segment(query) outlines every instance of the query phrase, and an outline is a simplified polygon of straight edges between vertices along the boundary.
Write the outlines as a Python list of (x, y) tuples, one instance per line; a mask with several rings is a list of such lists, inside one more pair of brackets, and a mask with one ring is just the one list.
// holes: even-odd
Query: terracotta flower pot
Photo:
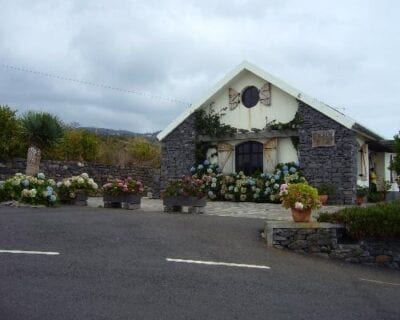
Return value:
[(301, 210), (295, 208), (291, 208), (292, 214), (292, 215), (294, 222), (310, 222), (311, 214), (311, 209)]
[(326, 205), (328, 200), (328, 195), (319, 195), (319, 199), (322, 205)]

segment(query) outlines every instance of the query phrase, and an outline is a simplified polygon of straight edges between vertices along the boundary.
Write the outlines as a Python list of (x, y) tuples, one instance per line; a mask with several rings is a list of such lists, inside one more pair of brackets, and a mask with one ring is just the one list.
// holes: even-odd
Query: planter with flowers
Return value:
[(360, 186), (362, 185), (357, 185), (356, 194), (356, 204), (359, 206), (361, 206), (364, 202), (366, 196), (368, 195), (369, 189), (368, 187)]
[(89, 193), (97, 191), (98, 187), (97, 183), (95, 183), (93, 179), (89, 177), (88, 173), (83, 173), (78, 176), (74, 176), (66, 178), (59, 182), (57, 184), (58, 189), (60, 197), (60, 201), (65, 204), (77, 205), (82, 206), (86, 206)]
[(170, 180), (163, 194), (163, 203), (165, 212), (182, 212), (182, 207), (189, 207), (188, 213), (204, 213), (204, 208), (206, 205), (206, 190), (204, 181), (201, 179), (197, 179), (189, 176), (185, 176), (180, 179)]
[(123, 207), (127, 209), (139, 209), (141, 202), (141, 195), (144, 191), (144, 186), (142, 182), (129, 177), (125, 179), (115, 179), (110, 181), (103, 186), (103, 195), (104, 207), (109, 208), (119, 208)]
[(290, 185), (283, 184), (280, 189), (280, 196), (282, 201), (282, 205), (286, 208), (290, 208), (292, 212), (292, 217), (295, 222), (310, 222), (311, 212), (312, 210), (320, 207), (322, 205), (320, 203), (317, 189), (311, 186), (306, 183), (300, 183), (296, 184), (288, 184)]
[(12, 177), (3, 182), (0, 182), (0, 193), (1, 197), (0, 201), (7, 200), (16, 200), (22, 203), (25, 203), (33, 205), (43, 205), (50, 206), (55, 204), (58, 200), (56, 191), (55, 190), (55, 181), (52, 179), (47, 179), (43, 173), (39, 173), (35, 176), (24, 175), (21, 173), (17, 173)]

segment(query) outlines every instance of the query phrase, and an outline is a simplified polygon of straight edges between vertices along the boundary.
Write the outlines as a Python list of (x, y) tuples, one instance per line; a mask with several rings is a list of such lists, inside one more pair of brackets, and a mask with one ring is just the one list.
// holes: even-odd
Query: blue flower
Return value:
[(289, 171), (285, 170), (283, 172), (284, 175), (288, 175), (289, 173)]
[(280, 174), (277, 174), (274, 176), (275, 180), (279, 180), (280, 178)]
[(284, 171), (288, 171), (288, 166), (286, 165), (282, 167), (283, 172)]
[(211, 163), (207, 160), (206, 160), (202, 163), (205, 165), (209, 165)]
[(29, 180), (26, 179), (22, 181), (22, 184), (26, 187), (30, 186), (29, 185)]
[(271, 193), (271, 188), (269, 187), (268, 186), (265, 190), (264, 194), (268, 195), (269, 194)]
[(50, 200), (51, 202), (55, 202), (57, 198), (56, 197), (55, 195), (51, 195), (50, 198)]
[(195, 172), (196, 170), (195, 166), (194, 168), (193, 166), (190, 170), (191, 172)]
[(291, 167), (290, 170), (291, 173), (294, 173), (298, 170), (294, 167)]

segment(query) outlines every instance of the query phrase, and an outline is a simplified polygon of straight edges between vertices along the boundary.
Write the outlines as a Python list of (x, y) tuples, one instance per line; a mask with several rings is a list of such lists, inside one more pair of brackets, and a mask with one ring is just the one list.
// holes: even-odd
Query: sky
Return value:
[[(400, 129), (400, 65), (399, 60), (400, 44), (399, 1), (364, 1), (350, 0), (324, 1), (264, 0), (260, 1), (174, 0), (168, 1), (76, 0), (18, 1), (0, 0), (0, 105), (8, 105), (22, 113), (28, 110), (44, 111), (54, 113), (67, 123), (143, 132), (160, 131), (191, 104), (203, 96), (218, 80), (245, 59), (308, 94), (336, 108), (386, 138), (392, 138)], [(51, 77), (24, 71), (20, 69), (40, 72), (57, 76)], [(60, 78), (76, 79), (83, 82), (67, 81)], [(111, 90), (108, 86), (124, 90)]]

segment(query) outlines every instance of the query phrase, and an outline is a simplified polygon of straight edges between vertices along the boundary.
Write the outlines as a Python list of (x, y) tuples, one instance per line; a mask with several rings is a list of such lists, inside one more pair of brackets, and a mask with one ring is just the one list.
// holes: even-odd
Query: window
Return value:
[(242, 93), (242, 102), (245, 107), (250, 108), (254, 107), (258, 103), (259, 99), (259, 89), (254, 86), (250, 86), (246, 88), (245, 88)]
[(236, 168), (235, 167), (236, 172), (243, 171), (246, 175), (250, 175), (258, 171), (261, 172), (263, 171), (263, 144), (258, 142), (252, 141), (248, 141), (237, 145), (235, 150)]

